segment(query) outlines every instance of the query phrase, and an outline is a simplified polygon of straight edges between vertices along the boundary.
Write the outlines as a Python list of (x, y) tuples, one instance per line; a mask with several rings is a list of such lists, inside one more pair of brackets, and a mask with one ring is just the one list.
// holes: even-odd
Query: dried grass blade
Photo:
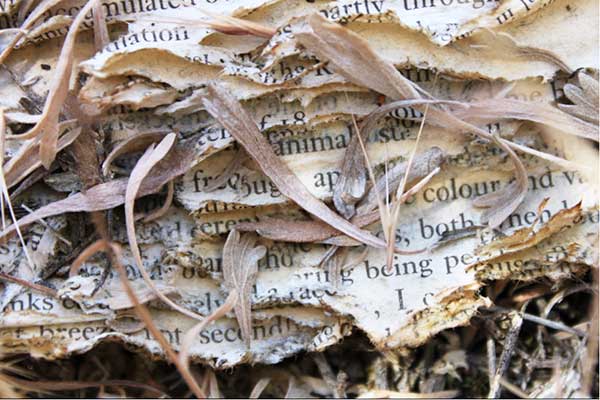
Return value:
[(238, 294), (234, 289), (229, 294), (224, 303), (211, 314), (190, 329), (184, 336), (180, 350), (178, 359), (182, 366), (189, 372), (190, 351), (194, 341), (201, 331), (212, 322), (217, 320), (225, 315), (232, 310), (237, 302)]
[(173, 132), (164, 138), (155, 148), (152, 144), (137, 163), (130, 176), (127, 185), (125, 196), (125, 207), (126, 229), (131, 251), (137, 266), (144, 280), (157, 296), (164, 302), (176, 310), (191, 318), (199, 319), (203, 319), (204, 317), (178, 305), (161, 292), (153, 283), (144, 266), (142, 261), (135, 230), (134, 205), (141, 183), (155, 165), (165, 157), (174, 144), (177, 137)]
[[(358, 214), (365, 214), (375, 209), (377, 205), (377, 201), (375, 197), (377, 192), (381, 193), (385, 190), (386, 180), (389, 184), (390, 190), (395, 192), (399, 188), (402, 177), (406, 174), (407, 168), (407, 162), (402, 162), (390, 169), (385, 177), (380, 178), (375, 185), (370, 190), (358, 207)], [(445, 161), (447, 156), (445, 152), (438, 147), (433, 147), (415, 156), (412, 168), (408, 170), (406, 182), (408, 183), (412, 182), (416, 179), (426, 177), (442, 165)], [(424, 186), (430, 178), (426, 181), (422, 182), (420, 186), (411, 188), (413, 192), (421, 189), (423, 184)]]
[(30, 255), (22, 234), (19, 224), (16, 223), (17, 219), (11, 201), (4, 173), (4, 169), (1, 165), (4, 158), (6, 130), (6, 122), (4, 114), (4, 110), (0, 107), (0, 191), (1, 189), (0, 197), (4, 199), (2, 203), (2, 223), (4, 228), (4, 200), (6, 201), (12, 221), (18, 235), (20, 243), (23, 249), (31, 271), (35, 271), (35, 265)]
[(42, 293), (51, 297), (58, 298), (57, 292), (52, 288), (30, 282), (25, 280), (5, 273), (0, 271), (0, 280), (6, 281), (20, 285)]
[(282, 194), (296, 203), (311, 214), (352, 238), (368, 245), (380, 248), (385, 247), (385, 243), (371, 234), (358, 228), (332, 211), (322, 202), (313, 196), (286, 164), (279, 159), (250, 116), (237, 100), (224, 89), (215, 83), (210, 83), (208, 87), (209, 96), (203, 99), (206, 110), (223, 126), (228, 130), (260, 167), (264, 174), (268, 176), (278, 188)]
[(500, 380), (503, 376), (509, 366), (510, 360), (516, 344), (523, 320), (523, 319), (518, 313), (514, 313), (511, 319), (511, 325), (505, 338), (502, 352), (499, 359), (498, 358), (497, 367), (493, 379), (490, 385), (490, 389), (488, 394), (488, 398), (497, 398), (500, 387)]
[(174, 195), (174, 181), (167, 182), (167, 193), (165, 201), (161, 207), (151, 212), (143, 218), (144, 224), (155, 220), (161, 217), (166, 214), (170, 207), (172, 203)]
[[(422, 93), (430, 100), (431, 96), (420, 89), (401, 75), (392, 64), (385, 61), (370, 47), (368, 43), (357, 35), (338, 25), (325, 21), (321, 16), (312, 15), (307, 18), (307, 23), (305, 27), (295, 34), (300, 43), (317, 54), (321, 58), (329, 60), (334, 66), (338, 72), (351, 82), (374, 90), (396, 100), (404, 98), (411, 100), (419, 100), (423, 98)], [(495, 136), (459, 119), (448, 111), (439, 109), (434, 106), (429, 111), (431, 122), (456, 132), (462, 132), (466, 131), (492, 141), (508, 154), (516, 168), (516, 185), (504, 191), (503, 203), (494, 203), (494, 207), (487, 213), (486, 217), (492, 227), (497, 226), (516, 209), (524, 197), (527, 186), (527, 176), (524, 166), (518, 157), (506, 142)]]
[(236, 229), (232, 229), (229, 234), (223, 249), (223, 271), (224, 283), (229, 290), (239, 294), (234, 309), (244, 342), (249, 348), (252, 337), (252, 327), (251, 304), (250, 300), (252, 287), (255, 282), (258, 271), (258, 262), (266, 253), (266, 248), (263, 246), (255, 246), (256, 242), (256, 238), (250, 235), (241, 235)]
[(271, 382), (271, 378), (266, 377), (268, 378), (262, 378), (256, 383), (251, 392), (249, 396), (249, 399), (258, 399), (264, 390), (269, 384)]
[[(428, 103), (425, 107), (425, 111), (417, 135), (414, 147), (407, 164), (402, 181), (397, 190), (396, 199), (390, 214), (389, 226), (387, 227), (388, 233), (386, 236), (388, 239), (388, 245), (386, 251), (386, 267), (388, 271), (391, 271), (393, 267), (394, 249), (394, 244), (396, 240), (396, 228), (399, 215), (400, 209), (402, 203), (401, 198), (404, 192), (404, 191), (419, 144), (429, 109), (430, 104)], [(437, 74), (434, 83), (434, 87), (437, 80)]]
[(221, 25), (222, 30), (215, 28), (215, 30), (219, 30), (220, 32), (232, 34), (249, 34), (270, 39), (277, 31), (277, 30), (254, 22), (226, 15), (217, 14), (206, 10), (202, 10), (203, 13), (211, 17), (215, 21), (213, 22), (217, 27)]
[(100, 251), (108, 250), (109, 243), (105, 239), (100, 239), (91, 244), (82, 251), (72, 263), (69, 272), (69, 277), (76, 275), (81, 266), (92, 256)]
[(270, 39), (278, 30), (250, 21), (244, 20), (239, 18), (212, 13), (205, 10), (199, 10), (211, 18), (207, 21), (190, 19), (179, 17), (164, 17), (156, 18), (146, 17), (140, 18), (145, 21), (163, 23), (178, 24), (188, 26), (197, 26), (206, 27), (225, 34), (232, 35), (251, 35)]
[(215, 190), (226, 183), (233, 175), (242, 165), (246, 159), (246, 155), (243, 150), (239, 149), (239, 151), (234, 155), (232, 159), (221, 173), (221, 174), (211, 181), (202, 189), (207, 192), (211, 192)]
[(121, 253), (119, 246), (114, 243), (110, 243), (110, 257), (112, 265), (117, 270), (119, 277), (129, 299), (134, 306), (135, 311), (138, 316), (144, 323), (148, 330), (166, 353), (167, 357), (176, 367), (185, 381), (197, 398), (201, 399), (206, 397), (204, 393), (189, 371), (188, 366), (181, 362), (172, 348), (159, 329), (155, 325), (149, 312), (139, 301), (127, 277), (127, 273), (120, 261)]

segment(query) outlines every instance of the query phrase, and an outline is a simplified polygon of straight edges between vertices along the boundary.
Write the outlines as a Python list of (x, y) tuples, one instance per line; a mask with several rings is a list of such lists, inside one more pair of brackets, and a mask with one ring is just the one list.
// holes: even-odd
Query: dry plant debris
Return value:
[(209, 1), (13, 0), (0, 3), (0, 220), (0, 397), (62, 395), (110, 397), (332, 397), (336, 398), (563, 397), (598, 396), (598, 123), (598, 6), (595, 0), (395, 1), (213, 0)]

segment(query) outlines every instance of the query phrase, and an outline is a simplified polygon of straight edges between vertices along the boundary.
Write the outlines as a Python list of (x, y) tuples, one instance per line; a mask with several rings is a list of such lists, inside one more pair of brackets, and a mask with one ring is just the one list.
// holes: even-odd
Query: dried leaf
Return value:
[(328, 60), (338, 72), (349, 81), (361, 86), (369, 88), (385, 95), (393, 100), (406, 99), (419, 99), (425, 92), (409, 80), (399, 74), (395, 67), (381, 58), (363, 38), (338, 24), (332, 23), (317, 14), (312, 14), (306, 18), (306, 23), (294, 32), (295, 39), (306, 48), (315, 53), (323, 61)]
[(520, 45), (511, 35), (505, 32), (496, 32), (490, 29), (479, 29), (475, 34), (471, 36), (472, 40), (469, 44), (469, 49), (470, 53), (479, 53), (477, 56), (484, 58), (487, 57), (499, 58), (504, 57), (518, 57), (523, 58), (529, 61), (534, 60), (543, 61), (556, 66), (567, 73), (571, 73), (572, 69), (554, 53), (548, 50), (527, 46)]
[(131, 251), (136, 262), (137, 267), (146, 283), (162, 301), (169, 305), (174, 309), (192, 318), (200, 319), (204, 319), (204, 317), (180, 306), (175, 303), (160, 291), (154, 284), (143, 264), (136, 237), (135, 228), (134, 207), (136, 198), (141, 185), (144, 179), (155, 165), (164, 158), (174, 144), (177, 136), (173, 133), (169, 133), (154, 149), (154, 145), (149, 146), (147, 150), (137, 163), (130, 176), (127, 185), (125, 196), (125, 206), (126, 228)]
[[(107, 210), (123, 204), (125, 200), (125, 194), (127, 186), (127, 178), (122, 178), (98, 185), (86, 191), (78, 193), (59, 201), (43, 206), (19, 220), (17, 224), (22, 228), (40, 219), (71, 212), (87, 212)], [(192, 165), (194, 157), (194, 150), (188, 145), (183, 143), (177, 146), (159, 163), (154, 168), (151, 174), (144, 179), (138, 191), (138, 197), (154, 193), (174, 178), (185, 173)], [(17, 229), (15, 223), (0, 233), (0, 239), (12, 234)]]
[[(482, 123), (486, 123), (503, 119), (513, 119), (530, 121), (550, 126), (559, 130), (565, 133), (575, 135), (596, 141), (599, 141), (599, 135), (597, 122), (593, 124), (572, 116), (552, 106), (540, 103), (513, 99), (502, 98), (498, 99), (493, 98), (472, 103), (465, 103), (466, 106), (454, 112), (457, 117), (473, 122)], [(587, 107), (585, 103), (581, 103), (578, 109), (583, 111), (574, 111), (590, 116), (594, 115), (591, 104)], [(571, 91), (567, 88), (566, 93)]]
[(69, 85), (72, 68), (74, 53), (74, 49), (79, 28), (83, 22), (86, 15), (99, 0), (90, 0), (80, 11), (75, 18), (69, 30), (62, 48), (55, 71), (40, 119), (32, 129), (24, 134), (15, 137), (19, 139), (29, 139), (39, 136), (39, 152), (42, 165), (48, 170), (58, 151), (59, 124), (58, 122), (61, 109), (68, 95)]
[(124, 154), (140, 151), (146, 148), (151, 144), (157, 142), (163, 138), (168, 132), (151, 132), (147, 133), (141, 133), (131, 137), (121, 142), (116, 146), (113, 149), (107, 156), (102, 165), (102, 172), (104, 176), (109, 176), (111, 164), (115, 159)]
[[(599, 80), (592, 75), (580, 71), (578, 75), (579, 87), (571, 83), (566, 83), (563, 89), (566, 97), (574, 104), (558, 104), (558, 107), (565, 112), (592, 124), (597, 128), (599, 120), (598, 110), (600, 106), (599, 95)], [(596, 141), (598, 140), (596, 136)]]
[[(12, 188), (23, 180), (32, 172), (36, 169), (42, 166), (39, 151), (39, 142), (35, 140), (31, 140), (27, 143), (22, 145), (18, 152), (5, 164), (4, 168), (7, 187)], [(74, 142), (83, 130), (79, 127), (65, 130), (64, 134), (58, 139), (58, 150), (62, 150)], [(61, 124), (71, 123), (67, 121)]]
[(282, 194), (316, 217), (356, 240), (374, 247), (384, 247), (386, 243), (367, 232), (359, 229), (332, 211), (323, 203), (311, 194), (285, 163), (279, 159), (248, 113), (235, 98), (230, 95), (226, 90), (215, 83), (208, 84), (209, 96), (203, 99), (203, 103), (207, 111), (227, 129), (257, 163), (265, 175), (269, 177), (278, 188)]
[[(387, 171), (387, 173), (378, 180), (375, 186), (370, 189), (368, 193), (359, 204), (357, 212), (360, 216), (375, 209), (377, 206), (376, 192), (385, 193), (387, 185), (390, 193), (396, 192), (399, 187), (408, 166), (408, 162), (402, 162)], [(445, 162), (447, 156), (443, 150), (438, 147), (433, 147), (415, 156), (411, 168), (408, 173), (406, 183), (410, 183), (418, 179), (425, 177)]]
[(255, 246), (257, 240), (251, 235), (241, 235), (237, 230), (233, 229), (229, 234), (223, 250), (223, 274), (225, 286), (231, 291), (238, 293), (238, 298), (235, 304), (234, 309), (244, 342), (249, 348), (252, 337), (252, 327), (251, 304), (250, 300), (252, 288), (255, 282), (258, 271), (258, 262), (266, 253), (266, 248), (263, 246)]
[(93, 26), (94, 32), (94, 40), (96, 51), (101, 51), (110, 41), (108, 30), (106, 22), (106, 13), (100, 1), (94, 3), (93, 10), (93, 18), (94, 22)]
[(238, 293), (234, 290), (229, 293), (229, 294), (225, 302), (210, 315), (194, 326), (187, 332), (183, 339), (178, 359), (181, 364), (189, 374), (189, 356), (192, 345), (199, 333), (212, 322), (217, 320), (225, 315), (233, 309), (237, 302), (238, 298)]
[[(307, 48), (316, 52), (318, 56), (331, 62), (339, 73), (351, 82), (371, 89), (384, 94), (393, 99), (406, 98), (410, 101), (422, 100), (421, 92), (428, 98), (432, 97), (417, 87), (400, 74), (391, 63), (387, 62), (371, 49), (366, 41), (350, 31), (339, 26), (325, 21), (321, 16), (312, 15), (307, 18), (307, 27), (296, 34), (298, 40)], [(500, 194), (481, 201), (492, 209), (482, 217), (492, 227), (496, 227), (516, 209), (524, 197), (527, 189), (527, 175), (523, 164), (511, 148), (509, 142), (461, 120), (445, 109), (438, 109), (435, 104), (428, 108), (430, 123), (443, 127), (455, 132), (469, 132), (493, 142), (508, 154), (516, 168), (516, 182), (506, 187)], [(355, 172), (348, 174), (349, 178), (360, 175)], [(349, 165), (355, 167), (358, 163), (354, 162)]]
[[(43, 0), (29, 15), (22, 25), (19, 30), (16, 30), (16, 34), (7, 46), (5, 47), (0, 55), (0, 64), (4, 64), (5, 61), (20, 40), (26, 35), (28, 30), (32, 27), (37, 20), (42, 17), (43, 14), (63, 0)], [(28, 3), (25, 8), (29, 8), (29, 3)]]
[(258, 399), (264, 390), (269, 384), (271, 382), (271, 378), (266, 377), (268, 378), (262, 378), (256, 383), (249, 396), (249, 399)]
[(207, 21), (178, 17), (166, 17), (154, 18), (150, 17), (140, 18), (140, 20), (176, 24), (195, 27), (206, 27), (225, 34), (232, 35), (252, 35), (269, 39), (277, 32), (277, 30), (258, 23), (226, 15), (214, 13), (204, 9), (199, 10), (211, 18)]

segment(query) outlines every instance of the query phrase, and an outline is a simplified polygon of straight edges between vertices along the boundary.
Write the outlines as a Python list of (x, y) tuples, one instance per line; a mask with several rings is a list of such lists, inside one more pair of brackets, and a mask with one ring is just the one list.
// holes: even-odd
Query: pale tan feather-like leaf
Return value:
[[(568, 82), (563, 88), (564, 94), (573, 104), (557, 104), (561, 110), (593, 125), (597, 130), (599, 121), (599, 109), (600, 105), (599, 96), (599, 82), (597, 78), (590, 74), (580, 72), (578, 75), (579, 86)], [(596, 136), (596, 141), (598, 140)]]
[(232, 229), (229, 234), (223, 250), (223, 271), (224, 283), (229, 290), (238, 293), (238, 297), (234, 309), (244, 342), (249, 348), (252, 337), (251, 293), (258, 271), (258, 261), (265, 256), (266, 250), (265, 246), (255, 246), (256, 242), (256, 238), (251, 234), (241, 235), (236, 229)]

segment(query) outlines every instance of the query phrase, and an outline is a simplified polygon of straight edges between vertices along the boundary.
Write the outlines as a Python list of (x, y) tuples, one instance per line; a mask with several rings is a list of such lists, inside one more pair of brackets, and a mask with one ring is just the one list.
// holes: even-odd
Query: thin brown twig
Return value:
[(42, 285), (36, 284), (14, 276), (12, 276), (3, 272), (0, 272), (0, 280), (2, 280), (18, 284), (49, 296), (56, 298), (58, 297), (56, 290)]

